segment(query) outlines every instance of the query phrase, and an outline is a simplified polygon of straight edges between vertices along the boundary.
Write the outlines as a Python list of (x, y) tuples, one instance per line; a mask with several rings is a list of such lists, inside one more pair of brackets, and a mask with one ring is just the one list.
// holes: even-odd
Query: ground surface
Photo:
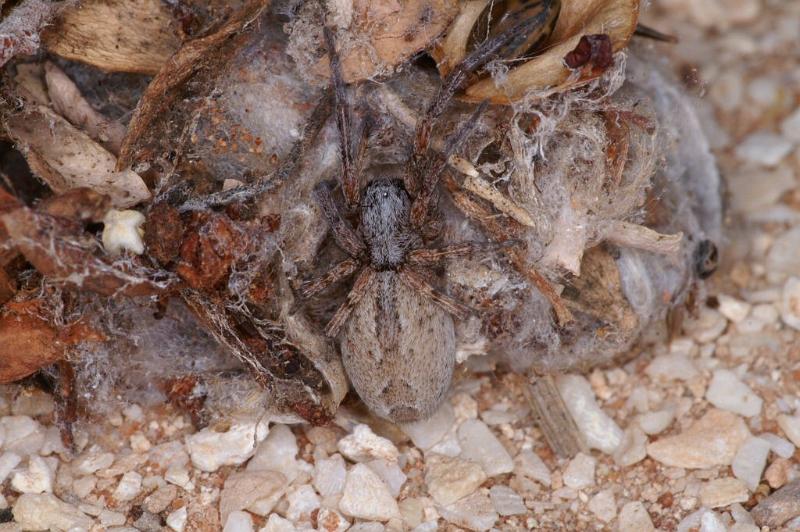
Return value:
[(431, 421), (402, 429), (363, 419), (345, 408), (335, 428), (260, 426), (245, 422), (195, 433), (187, 419), (169, 410), (131, 407), (100, 421), (103, 437), (78, 432), (79, 456), (68, 463), (52, 420), (52, 399), (41, 393), (7, 386), (0, 401), (0, 505), (1, 529), (66, 529), (225, 530), (352, 530), (521, 529), (757, 531), (764, 524), (800, 530), (800, 505), (770, 495), (800, 476), (800, 394), (800, 51), (800, 2), (781, 0), (662, 0), (653, 3), (644, 21), (681, 37), (679, 45), (663, 47), (689, 90), (703, 97), (700, 112), (729, 188), (728, 238), (720, 272), (711, 282), (710, 297), (697, 317), (685, 324), (683, 337), (649, 350), (622, 367), (557, 380), (569, 405), (579, 412), (578, 422), (594, 449), (571, 460), (559, 460), (546, 446), (532, 420), (520, 376), (492, 373), (462, 374), (450, 402)]

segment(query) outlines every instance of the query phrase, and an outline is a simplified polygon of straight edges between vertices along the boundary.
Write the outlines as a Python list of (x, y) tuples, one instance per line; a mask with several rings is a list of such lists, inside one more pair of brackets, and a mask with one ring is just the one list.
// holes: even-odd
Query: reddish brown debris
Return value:
[(228, 278), (233, 264), (247, 248), (246, 234), (236, 226), (226, 216), (215, 213), (193, 214), (193, 219), (180, 248), (180, 262), (175, 272), (192, 288), (203, 291), (212, 291)]
[(160, 202), (151, 208), (144, 225), (144, 241), (148, 254), (155, 259), (162, 265), (167, 265), (177, 259), (180, 252), (181, 245), (183, 241), (185, 228), (177, 209), (164, 202)]
[(38, 370), (55, 362), (65, 355), (66, 343), (61, 340), (56, 329), (45, 319), (38, 315), (42, 301), (21, 302), (10, 302), (6, 304), (0, 317), (0, 383), (10, 383), (30, 375)]
[(611, 40), (607, 34), (596, 34), (594, 35), (584, 35), (580, 40), (576, 48), (567, 54), (564, 58), (564, 62), (572, 70), (583, 69), (582, 77), (593, 77), (598, 75), (613, 64), (613, 52)]

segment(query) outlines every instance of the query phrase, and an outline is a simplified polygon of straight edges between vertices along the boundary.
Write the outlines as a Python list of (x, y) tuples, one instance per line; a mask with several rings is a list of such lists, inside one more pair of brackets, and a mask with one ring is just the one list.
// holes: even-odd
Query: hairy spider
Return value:
[[(437, 289), (434, 268), (445, 259), (497, 248), (497, 243), (468, 242), (440, 247), (428, 247), (422, 230), (429, 227), (436, 204), (437, 187), (448, 160), (469, 136), (486, 104), (481, 104), (461, 128), (447, 140), (442, 154), (429, 149), (431, 129), (467, 76), (492, 58), (503, 45), (522, 32), (530, 31), (539, 21), (529, 19), (483, 44), (468, 56), (448, 75), (416, 128), (413, 153), (401, 180), (375, 175), (365, 182), (360, 173), (368, 136), (363, 131), (356, 147), (350, 137), (352, 116), (350, 104), (331, 30), (325, 28), (325, 38), (330, 53), (335, 113), (340, 139), (342, 170), (339, 180), (344, 205), (342, 210), (334, 197), (335, 184), (323, 181), (314, 189), (314, 196), (323, 213), (335, 242), (349, 257), (332, 268), (324, 275), (301, 285), (301, 294), (308, 298), (353, 275), (355, 280), (346, 298), (326, 327), (326, 335), (339, 338), (343, 365), (356, 391), (374, 413), (394, 421), (407, 422), (431, 416), (443, 399), (449, 387), (455, 362), (456, 344), (453, 318), (463, 320), (471, 313), (470, 308)], [(346, 215), (353, 215), (357, 222), (354, 228)]]

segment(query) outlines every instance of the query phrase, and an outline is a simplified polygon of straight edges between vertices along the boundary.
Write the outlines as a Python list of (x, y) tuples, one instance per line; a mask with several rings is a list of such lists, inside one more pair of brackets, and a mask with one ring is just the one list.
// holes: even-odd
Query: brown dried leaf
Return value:
[[(564, 57), (576, 48), (583, 35), (606, 34), (610, 39), (614, 53), (626, 46), (637, 25), (639, 10), (639, 0), (574, 0), (562, 2), (561, 11), (552, 34), (541, 46), (543, 52), (520, 65), (510, 69), (502, 85), (497, 86), (494, 80), (489, 78), (480, 80), (467, 87), (463, 99), (479, 102), (487, 99), (494, 103), (506, 104), (521, 99), (530, 91), (564, 92), (593, 80), (600, 73), (594, 72), (589, 76), (571, 76), (572, 72), (564, 61)], [(489, 0), (476, 0), (463, 3), (461, 12), (453, 24), (441, 48), (434, 52), (441, 70), (444, 75), (466, 55), (466, 47), (473, 24)]]
[[(352, 4), (351, 23), (345, 33), (340, 34), (338, 45), (342, 59), (342, 71), (345, 82), (352, 83), (390, 72), (417, 53), (430, 46), (447, 28), (458, 12), (458, 3), (453, 0), (392, 0), (385, 2), (373, 2), (369, 0), (354, 0)], [(317, 72), (329, 75), (329, 61), (326, 55), (317, 66)]]
[(115, 172), (116, 157), (63, 118), (45, 106), (36, 105), (8, 118), (5, 125), (8, 132), (26, 158), (33, 172), (39, 176), (58, 194), (77, 187), (87, 187), (111, 197), (113, 205), (118, 208), (127, 208), (150, 198), (150, 192), (140, 176), (129, 170)]
[(108, 71), (156, 74), (167, 60), (181, 44), (174, 30), (170, 27), (171, 17), (167, 5), (158, 0), (84, 0), (80, 4), (67, 8), (60, 13), (55, 22), (42, 33), (42, 39), (47, 50), (59, 56), (89, 64)]
[(170, 104), (176, 96), (179, 88), (199, 69), (214, 57), (213, 50), (220, 47), (225, 41), (238, 33), (256, 18), (271, 0), (251, 0), (216, 32), (210, 35), (186, 42), (168, 60), (158, 72), (146, 89), (129, 123), (127, 134), (122, 143), (117, 164), (118, 169), (128, 168), (132, 162), (137, 141), (164, 108)]
[(68, 191), (60, 195), (51, 197), (44, 200), (37, 205), (37, 211), (54, 216), (87, 223), (92, 222), (97, 223), (101, 222), (111, 206), (110, 198), (86, 187), (80, 187)]
[(177, 259), (184, 239), (185, 228), (177, 209), (171, 206), (166, 202), (159, 202), (150, 209), (144, 225), (144, 241), (148, 254), (157, 260), (160, 264), (165, 266)]
[(65, 223), (60, 219), (22, 207), (0, 217), (0, 225), (4, 227), (10, 241), (40, 273), (52, 280), (58, 280), (78, 288), (89, 290), (108, 296), (123, 295), (131, 297), (159, 294), (165, 292), (174, 284), (174, 280), (144, 268), (126, 270), (106, 262), (91, 253), (95, 237), (89, 237), (73, 224)]
[(54, 109), (75, 126), (85, 132), (93, 139), (101, 144), (114, 154), (118, 153), (126, 130), (124, 126), (118, 122), (108, 119), (97, 111), (84, 99), (75, 83), (59, 68), (51, 62), (45, 62), (44, 67), (44, 75), (48, 93)]
[(214, 213), (195, 214), (195, 219), (183, 238), (180, 250), (181, 261), (175, 272), (192, 288), (203, 291), (210, 291), (218, 287), (228, 278), (234, 261), (244, 253), (248, 245), (247, 235), (237, 227), (225, 216)]
[(0, 383), (10, 383), (25, 377), (65, 356), (66, 344), (59, 339), (56, 329), (45, 320), (37, 316), (37, 309), (41, 302), (32, 301), (23, 303), (7, 303), (0, 315)]

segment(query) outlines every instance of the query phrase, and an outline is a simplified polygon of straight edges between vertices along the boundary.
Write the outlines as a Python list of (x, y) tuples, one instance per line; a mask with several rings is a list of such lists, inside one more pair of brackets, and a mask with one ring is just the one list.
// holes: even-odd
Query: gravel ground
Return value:
[(246, 420), (195, 432), (187, 418), (165, 407), (145, 410), (135, 405), (98, 422), (92, 434), (77, 432), (78, 456), (69, 461), (52, 421), (53, 399), (36, 390), (3, 387), (0, 405), (0, 530), (170, 530), (282, 531), (315, 529), (329, 531), (543, 529), (648, 531), (652, 530), (752, 531), (800, 528), (800, 395), (800, 226), (800, 52), (800, 2), (783, 0), (663, 0), (652, 3), (644, 22), (681, 36), (680, 45), (661, 46), (688, 88), (702, 98), (699, 109), (729, 188), (728, 240), (720, 271), (711, 281), (709, 297), (672, 343), (646, 350), (622, 367), (559, 377), (556, 382), (592, 450), (567, 461), (555, 457), (533, 424), (521, 376), (490, 371), (462, 372), (449, 402), (429, 421), (396, 428), (343, 407), (335, 427), (278, 426)]

